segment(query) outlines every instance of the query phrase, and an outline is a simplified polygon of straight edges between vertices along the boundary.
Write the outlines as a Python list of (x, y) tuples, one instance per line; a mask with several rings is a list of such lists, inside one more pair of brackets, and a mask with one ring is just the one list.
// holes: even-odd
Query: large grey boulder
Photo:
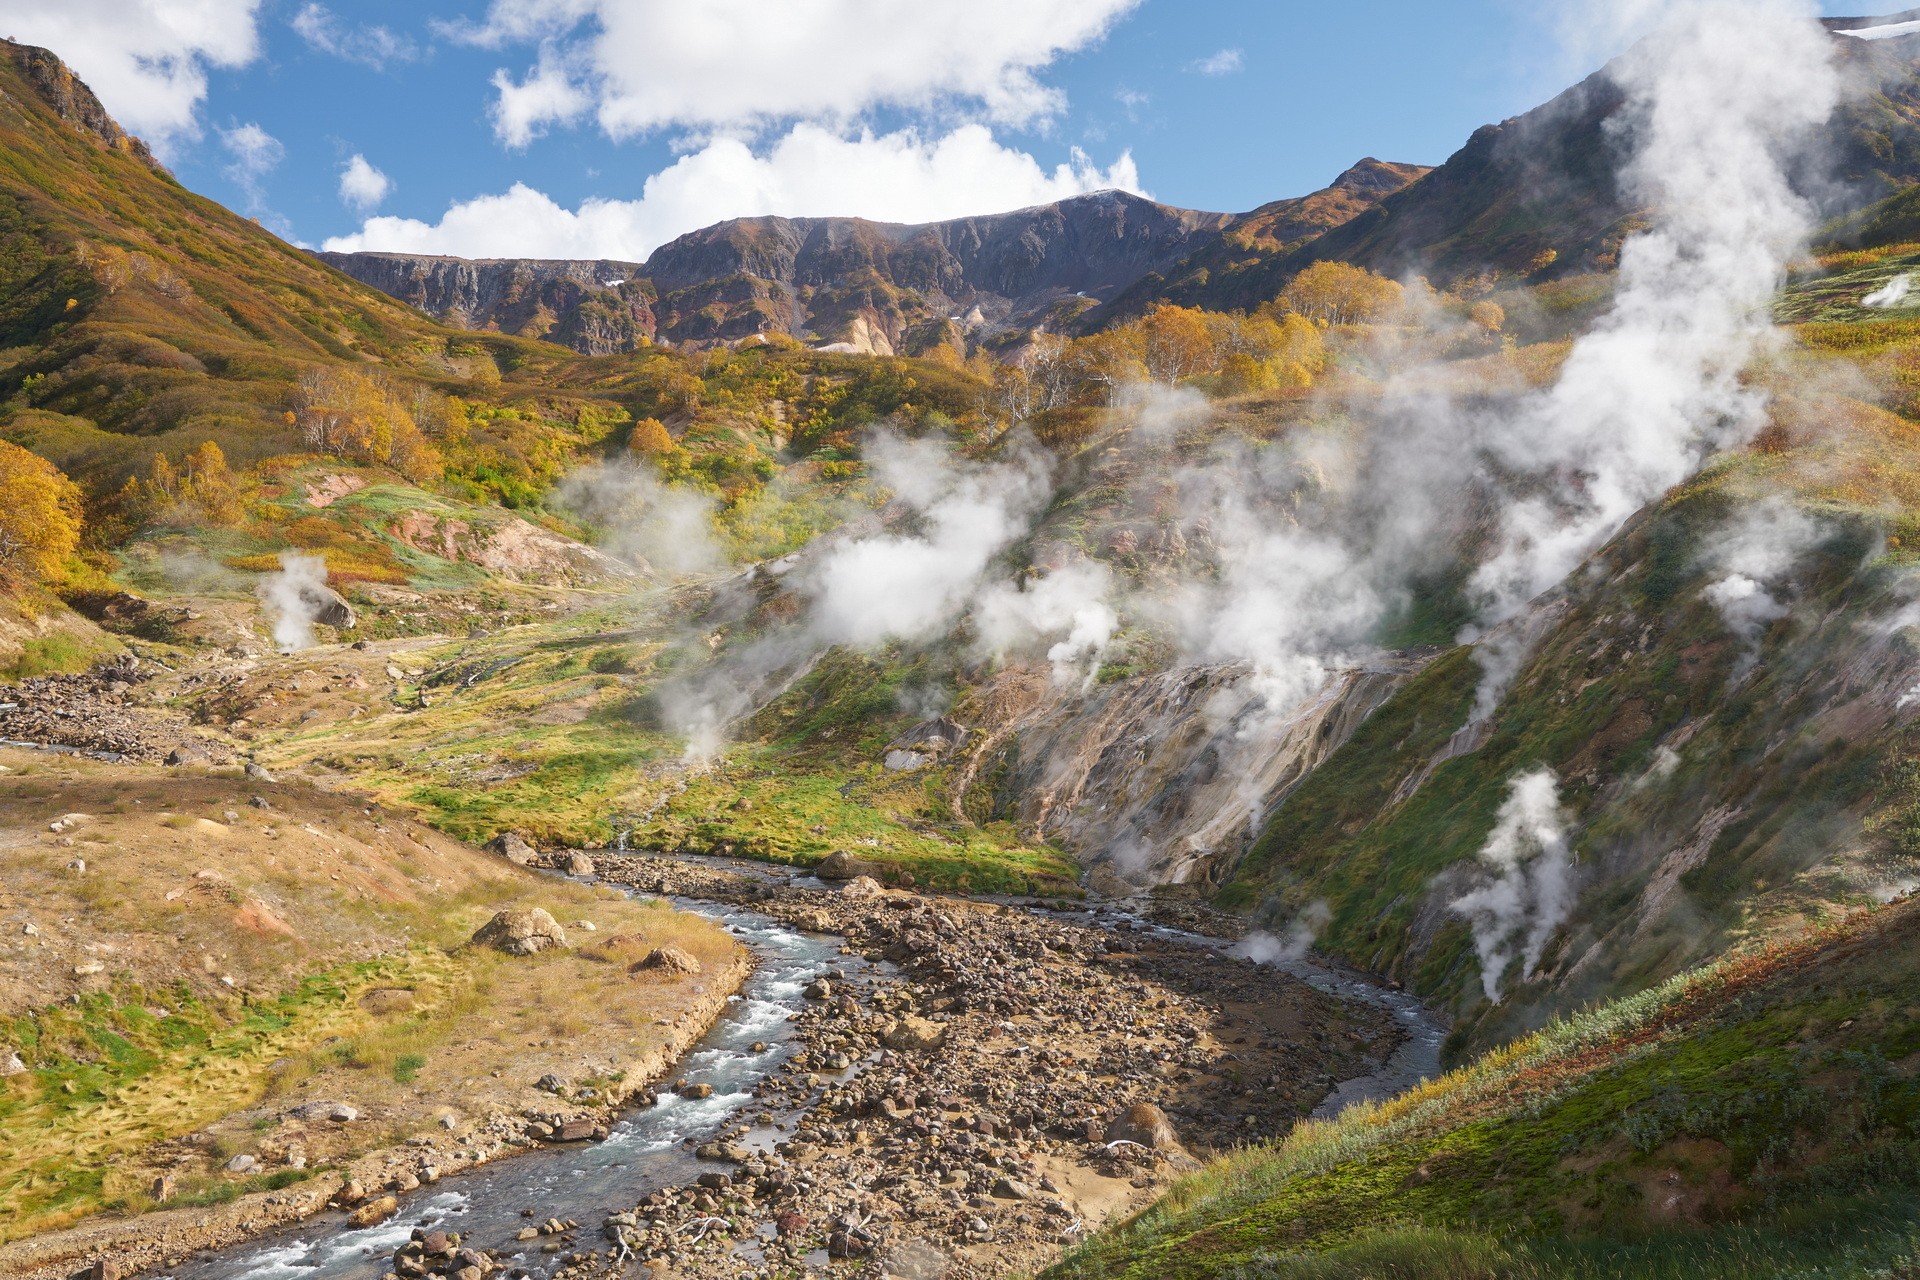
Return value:
[(473, 945), (490, 947), (509, 955), (529, 956), (551, 948), (564, 948), (567, 944), (564, 931), (555, 919), (545, 909), (535, 908), (529, 910), (508, 910), (500, 912), (472, 936)]

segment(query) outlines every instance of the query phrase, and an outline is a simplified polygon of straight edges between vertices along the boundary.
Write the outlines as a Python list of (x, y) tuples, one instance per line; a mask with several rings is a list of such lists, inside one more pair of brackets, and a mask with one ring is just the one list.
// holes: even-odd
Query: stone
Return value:
[(111, 1259), (101, 1258), (94, 1261), (87, 1270), (81, 1273), (85, 1280), (120, 1280), (126, 1273), (121, 1264)]
[(586, 1141), (594, 1137), (597, 1127), (594, 1121), (587, 1119), (577, 1119), (562, 1122), (554, 1129), (554, 1140), (562, 1142)]
[(849, 898), (862, 899), (880, 896), (884, 893), (883, 887), (872, 876), (860, 875), (845, 884), (841, 891), (842, 895)]
[(1107, 1124), (1105, 1131), (1105, 1141), (1109, 1143), (1125, 1141), (1155, 1150), (1177, 1150), (1180, 1144), (1177, 1132), (1164, 1111), (1152, 1103), (1136, 1103)]
[(486, 946), (513, 956), (529, 956), (551, 948), (564, 948), (567, 944), (564, 931), (552, 915), (541, 907), (528, 910), (508, 910), (500, 912), (472, 936), (473, 945)]
[(513, 832), (506, 832), (497, 836), (485, 846), (487, 850), (505, 858), (509, 861), (521, 866), (530, 865), (537, 856), (537, 851), (531, 844), (518, 834)]
[(806, 987), (803, 993), (806, 998), (816, 1000), (826, 1000), (832, 996), (834, 989), (831, 981), (823, 977), (815, 980)]
[(702, 966), (696, 958), (682, 948), (671, 946), (654, 948), (632, 967), (631, 971), (659, 970), (696, 976), (702, 972)]
[(455, 1252), (456, 1246), (449, 1233), (441, 1230), (415, 1229), (414, 1239), (421, 1247), (423, 1253), (432, 1256), (449, 1256)]
[(874, 864), (858, 858), (843, 850), (835, 850), (812, 869), (814, 875), (823, 880), (838, 881), (849, 881), (864, 875), (871, 876), (879, 869)]
[(27, 1067), (22, 1058), (17, 1052), (0, 1052), (0, 1078), (16, 1076), (27, 1072)]
[(349, 1214), (348, 1219), (349, 1224), (357, 1228), (369, 1227), (384, 1221), (398, 1211), (399, 1203), (397, 1197), (389, 1194), (368, 1201)]
[(350, 1123), (358, 1118), (358, 1111), (348, 1104), (329, 1100), (316, 1100), (293, 1108), (289, 1114), (296, 1119), (311, 1121), (316, 1120), (328, 1120), (340, 1123)]
[(234, 1156), (224, 1164), (224, 1171), (233, 1174), (246, 1174), (254, 1172), (259, 1166), (257, 1158), (250, 1154), (242, 1153)]
[(931, 1052), (944, 1046), (948, 1035), (946, 1027), (924, 1018), (911, 1015), (894, 1020), (881, 1034), (882, 1043), (888, 1048), (902, 1051)]
[(256, 762), (249, 761), (246, 765), (244, 770), (246, 778), (251, 781), (274, 784), (277, 780), (275, 776)]
[(565, 859), (564, 869), (569, 876), (583, 877), (594, 876), (597, 872), (597, 867), (593, 860), (585, 854), (579, 853), (572, 853)]
[(1003, 1177), (995, 1182), (990, 1194), (995, 1198), (1019, 1201), (1033, 1200), (1034, 1190), (1024, 1183), (1015, 1179)]
[(570, 1087), (570, 1083), (566, 1078), (554, 1073), (547, 1073), (538, 1079), (533, 1086), (538, 1090), (557, 1095), (565, 1094)]
[(687, 1083), (681, 1085), (676, 1091), (680, 1097), (691, 1100), (703, 1100), (711, 1097), (713, 1093), (713, 1088), (711, 1084), (703, 1083)]
[(169, 1174), (163, 1174), (156, 1177), (151, 1184), (149, 1193), (152, 1200), (158, 1204), (164, 1204), (171, 1200), (176, 1193), (176, 1186), (174, 1178)]
[(942, 1280), (952, 1270), (952, 1260), (932, 1243), (924, 1239), (916, 1239), (891, 1247), (877, 1262), (876, 1271), (886, 1280)]
[(166, 757), (164, 763), (169, 766), (180, 766), (192, 763), (200, 763), (208, 760), (208, 753), (196, 744), (190, 743), (181, 743), (172, 749)]

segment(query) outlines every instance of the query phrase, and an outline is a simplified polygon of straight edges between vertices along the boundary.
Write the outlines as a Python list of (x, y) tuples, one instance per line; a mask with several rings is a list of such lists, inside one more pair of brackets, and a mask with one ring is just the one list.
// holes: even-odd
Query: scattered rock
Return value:
[(259, 1162), (254, 1155), (242, 1153), (234, 1156), (226, 1162), (223, 1167), (225, 1172), (232, 1174), (249, 1174), (259, 1169)]
[(535, 1082), (534, 1086), (537, 1090), (557, 1095), (564, 1095), (568, 1090), (571, 1084), (566, 1078), (554, 1073), (549, 1073), (542, 1076)]
[(188, 742), (180, 744), (167, 754), (163, 763), (169, 766), (180, 766), (193, 763), (205, 763), (209, 758), (208, 752), (196, 744)]
[(858, 858), (843, 850), (836, 850), (814, 867), (812, 872), (821, 879), (832, 881), (847, 881), (863, 876), (876, 877), (879, 870), (878, 865)]
[(702, 971), (702, 966), (696, 958), (682, 948), (671, 946), (654, 948), (645, 957), (632, 967), (632, 971), (661, 970), (689, 975), (699, 975)]
[(258, 763), (249, 761), (246, 765), (244, 771), (246, 778), (251, 781), (271, 784), (278, 781), (274, 775)]
[(497, 836), (484, 847), (489, 851), (495, 853), (520, 866), (530, 865), (537, 856), (537, 851), (531, 844), (518, 834), (513, 832), (506, 832)]
[(713, 1093), (713, 1085), (705, 1083), (683, 1083), (675, 1090), (679, 1097), (690, 1100), (703, 1100), (711, 1097)]
[(575, 852), (567, 856), (564, 866), (567, 875), (579, 877), (593, 876), (598, 872), (593, 859), (584, 854)]
[(567, 945), (564, 932), (554, 918), (543, 907), (529, 910), (509, 910), (500, 912), (472, 936), (473, 945), (487, 946), (510, 955), (529, 956), (551, 948), (562, 948)]
[(1109, 1143), (1121, 1141), (1130, 1142), (1155, 1150), (1177, 1150), (1180, 1144), (1177, 1132), (1164, 1111), (1152, 1103), (1141, 1102), (1131, 1106), (1106, 1126), (1105, 1141)]
[(947, 1038), (947, 1029), (940, 1024), (915, 1016), (898, 1018), (882, 1032), (881, 1041), (887, 1048), (904, 1051), (929, 1052), (943, 1047)]
[(351, 1212), (348, 1218), (349, 1224), (357, 1228), (363, 1228), (383, 1222), (397, 1212), (399, 1205), (397, 1197), (389, 1194), (369, 1200)]
[(851, 898), (870, 898), (882, 895), (885, 891), (878, 881), (867, 875), (858, 875), (845, 884), (841, 891), (844, 896)]
[(1034, 1190), (1023, 1182), (1010, 1178), (1002, 1177), (995, 1182), (990, 1194), (995, 1198), (1019, 1201), (1033, 1200)]

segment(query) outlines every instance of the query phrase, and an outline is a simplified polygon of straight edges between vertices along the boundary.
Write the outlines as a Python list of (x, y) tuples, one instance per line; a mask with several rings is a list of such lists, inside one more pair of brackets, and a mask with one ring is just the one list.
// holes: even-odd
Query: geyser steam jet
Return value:
[(1496, 548), (1473, 576), (1488, 622), (1502, 621), (1564, 578), (1642, 506), (1695, 472), (1712, 451), (1750, 441), (1764, 421), (1765, 397), (1740, 382), (1743, 370), (1776, 336), (1768, 312), (1789, 258), (1807, 242), (1815, 211), (1789, 184), (1789, 169), (1839, 102), (1840, 85), (1829, 38), (1806, 0), (1693, 0), (1675, 7), (1656, 30), (1615, 63), (1612, 74), (1629, 98), (1620, 126), (1634, 142), (1622, 185), (1653, 210), (1653, 226), (1622, 244), (1617, 295), (1608, 315), (1575, 344), (1557, 383), (1509, 428), (1487, 438), (1486, 448), (1502, 467), (1552, 480), (1550, 491), (1508, 503), (1501, 512)]

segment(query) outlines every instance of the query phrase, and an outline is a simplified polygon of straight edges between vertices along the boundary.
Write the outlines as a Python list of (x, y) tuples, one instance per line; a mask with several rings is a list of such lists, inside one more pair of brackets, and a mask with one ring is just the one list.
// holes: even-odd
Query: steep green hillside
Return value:
[(1386, 1104), (1350, 1109), (1336, 1121), (1307, 1123), (1278, 1145), (1249, 1149), (1180, 1184), (1150, 1210), (1073, 1254), (1048, 1276), (1196, 1280), (1207, 1277), (1525, 1280), (1629, 1275), (1657, 1280), (1786, 1275), (1906, 1276), (1920, 1261), (1915, 1155), (1920, 1149), (1920, 1013), (1911, 996), (1920, 972), (1920, 911), (1905, 903), (1844, 920), (1796, 944), (1757, 947), (1629, 998), (1554, 1024)]

